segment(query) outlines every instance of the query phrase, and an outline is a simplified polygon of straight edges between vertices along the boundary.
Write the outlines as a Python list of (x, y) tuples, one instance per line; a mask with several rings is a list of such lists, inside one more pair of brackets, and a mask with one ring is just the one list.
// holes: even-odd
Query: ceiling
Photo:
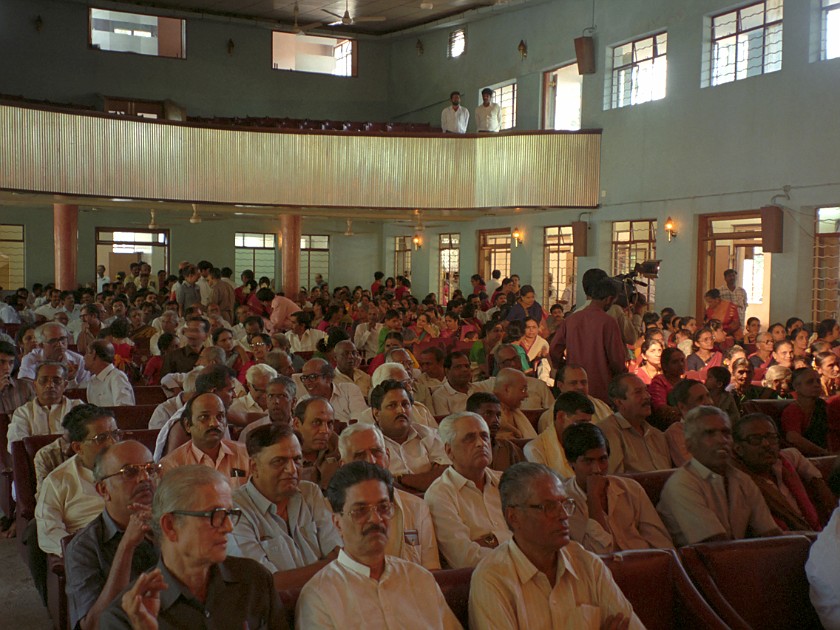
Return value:
[[(382, 35), (433, 22), (477, 8), (507, 4), (508, 0), (345, 0), (321, 0), (299, 0), (298, 25), (303, 26), (320, 25), (311, 27), (322, 33), (333, 30), (344, 33)], [(121, 5), (135, 4), (144, 8), (144, 12), (156, 8), (170, 9), (181, 12), (193, 12), (271, 21), (287, 25), (291, 28), (294, 23), (295, 0), (178, 0), (142, 1), (120, 0)], [(347, 25), (327, 26), (333, 22), (341, 20), (328, 12), (343, 16), (348, 9), (352, 18), (385, 17), (383, 21), (363, 21)]]

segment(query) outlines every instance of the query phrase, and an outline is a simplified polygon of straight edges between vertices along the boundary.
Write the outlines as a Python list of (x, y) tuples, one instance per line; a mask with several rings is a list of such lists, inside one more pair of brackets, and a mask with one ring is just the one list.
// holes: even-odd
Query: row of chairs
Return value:
[(302, 119), (267, 117), (196, 117), (187, 117), (187, 122), (202, 125), (228, 127), (242, 127), (268, 129), (341, 131), (375, 133), (440, 133), (440, 128), (432, 128), (429, 123), (388, 122), (366, 122)]

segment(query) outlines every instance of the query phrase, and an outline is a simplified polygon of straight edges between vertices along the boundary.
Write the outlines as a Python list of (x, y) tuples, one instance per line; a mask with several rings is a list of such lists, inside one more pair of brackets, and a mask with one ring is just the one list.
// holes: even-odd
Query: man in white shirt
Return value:
[(371, 378), (367, 373), (359, 368), (361, 361), (361, 357), (355, 345), (349, 340), (345, 340), (336, 344), (334, 352), (336, 364), (335, 382), (342, 383), (353, 383), (357, 385), (361, 391), (363, 396), (367, 398), (371, 388)]
[(451, 568), (474, 567), (495, 548), (510, 538), (502, 513), (499, 486), (500, 473), (489, 468), (492, 457), (490, 432), (482, 417), (472, 412), (461, 412), (447, 417), (441, 422), (439, 430), (448, 455), (453, 463), (426, 491), (424, 499), (431, 512), (441, 552)]
[[(419, 564), (429, 570), (437, 570), (441, 568), (437, 543), (433, 524), (430, 512), (423, 500), (411, 494), (395, 488), (394, 493), (395, 516), (391, 525), (386, 553)], [(355, 461), (366, 461), (388, 470), (390, 462), (383, 435), (377, 426), (370, 424), (356, 423), (345, 428), (340, 435), (338, 444), (342, 465)]]
[(334, 383), (335, 370), (326, 360), (318, 358), (313, 358), (306, 362), (299, 378), (308, 396), (318, 396), (329, 400), (335, 412), (335, 419), (341, 422), (348, 423), (368, 408), (361, 391), (358, 386), (353, 383)]
[(370, 398), (375, 422), (383, 433), (390, 460), (390, 470), (400, 485), (422, 492), (426, 490), (434, 480), (438, 478), (450, 464), (443, 445), (435, 430), (419, 424), (412, 423), (410, 419), (412, 404), (410, 393), (404, 383), (394, 380), (385, 380), (371, 391)]
[[(413, 403), (411, 408), (410, 419), (412, 423), (423, 425), (432, 429), (437, 429), (437, 423), (431, 411), (424, 405), (414, 399), (413, 380), (404, 366), (395, 362), (387, 362), (376, 368), (371, 378), (372, 387), (376, 387), (386, 380), (396, 380), (402, 382), (411, 394)], [(362, 423), (374, 424), (373, 408), (369, 408), (357, 415), (357, 421)]]
[(466, 134), (469, 120), (469, 111), (460, 105), (461, 92), (453, 91), (450, 95), (450, 101), (451, 105), (446, 107), (441, 114), (441, 128), (444, 133), (449, 133)]
[(718, 288), (720, 292), (721, 299), (726, 300), (735, 304), (739, 313), (739, 317), (742, 327), (746, 327), (746, 310), (748, 303), (748, 297), (744, 288), (740, 287), (736, 284), (738, 273), (735, 269), (727, 269), (724, 273), (724, 285)]
[(104, 407), (125, 406), (135, 406), (135, 400), (134, 391), (125, 373), (114, 365), (114, 359), (115, 353), (113, 345), (104, 339), (99, 339), (90, 344), (84, 359), (86, 368), (91, 372), (92, 376), (87, 385), (87, 399), (89, 403)]
[(247, 441), (248, 453), (252, 462), (252, 475), (248, 483), (234, 492), (233, 499), (235, 506), (241, 509), (244, 517), (235, 526), (228, 545), (230, 554), (251, 558), (259, 562), (275, 575), (275, 588), (289, 588), (302, 585), (329, 562), (337, 557), (341, 539), (332, 521), (330, 509), (321, 491), (316, 484), (301, 480), (302, 464), (301, 446), (290, 425), (273, 424), (260, 427), (251, 432)]
[(512, 539), (494, 549), (472, 574), (470, 593), (470, 627), (476, 630), (503, 628), (626, 628), (640, 630), (644, 627), (602, 561), (569, 538), (568, 515), (574, 512), (575, 503), (566, 497), (561, 480), (547, 466), (531, 463), (519, 463), (508, 469), (501, 478), (500, 489), (504, 517), (513, 535)]
[(472, 373), (469, 355), (461, 351), (455, 351), (446, 356), (443, 364), (445, 371), (446, 377), (441, 386), (436, 389), (432, 396), (435, 416), (443, 416), (458, 412), (465, 411), (467, 399), (472, 392), (471, 381)]
[(333, 521), (343, 537), (344, 545), (337, 558), (313, 577), (302, 589), (296, 608), (296, 625), (300, 628), (345, 628), (350, 620), (364, 620), (365, 625), (372, 628), (400, 628), (411, 630), (434, 628), (448, 630), (461, 627), (445, 600), (432, 574), (417, 564), (386, 553), (394, 511), (394, 492), (392, 478), (386, 469), (364, 461), (354, 461), (339, 469), (328, 486), (327, 496), (333, 509)]
[(56, 312), (62, 309), (61, 298), (61, 291), (57, 289), (51, 289), (49, 293), (49, 301), (35, 309), (34, 313), (48, 321), (53, 319)]
[(493, 90), (489, 88), (484, 88), (481, 93), (483, 103), (476, 108), (476, 127), (478, 132), (499, 132), (501, 128), (501, 109), (498, 104), (491, 102), (494, 94)]
[(14, 410), (7, 433), (8, 449), (10, 453), (12, 443), (32, 435), (62, 434), (62, 421), (70, 410), (82, 404), (81, 400), (67, 398), (63, 395), (67, 385), (66, 368), (62, 363), (48, 362), (39, 364), (34, 382), (35, 398)]
[(210, 299), (212, 290), (209, 282), (209, 278), (213, 265), (209, 261), (203, 260), (196, 265), (196, 267), (199, 273), (199, 276), (195, 283), (199, 289), (201, 302), (202, 306), (208, 306)]
[(111, 284), (111, 278), (105, 275), (106, 269), (104, 265), (97, 265), (97, 276), (96, 280), (97, 284), (97, 293), (101, 293), (105, 284)]
[(246, 372), (246, 379), (248, 386), (248, 394), (243, 397), (235, 398), (230, 408), (236, 416), (245, 416), (245, 427), (249, 422), (267, 415), (267, 387), (269, 382), (278, 376), (277, 372), (271, 367), (265, 364), (257, 364), (250, 367)]
[(553, 407), (555, 414), (555, 422), (540, 433), (538, 437), (525, 444), (524, 453), (528, 461), (544, 464), (556, 472), (562, 479), (567, 480), (575, 476), (571, 463), (567, 460), (561, 441), (564, 430), (572, 424), (583, 422), (590, 423), (595, 409), (590, 400), (585, 396), (576, 392), (568, 392), (558, 397)]
[(21, 361), (18, 378), (34, 380), (37, 365), (45, 361), (65, 363), (68, 369), (67, 380), (72, 387), (81, 387), (89, 380), (90, 374), (84, 366), (84, 356), (68, 350), (69, 334), (65, 326), (56, 322), (49, 322), (40, 326), (36, 330), (36, 336), (39, 346), (24, 356)]

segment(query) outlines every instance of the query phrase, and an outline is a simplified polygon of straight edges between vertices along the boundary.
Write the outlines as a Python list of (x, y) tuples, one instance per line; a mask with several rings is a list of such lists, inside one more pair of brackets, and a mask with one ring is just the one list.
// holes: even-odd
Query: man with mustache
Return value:
[(184, 410), (184, 427), (191, 439), (174, 450), (160, 461), (164, 475), (176, 467), (192, 464), (199, 464), (211, 467), (222, 473), (234, 489), (246, 483), (250, 473), (250, 463), (245, 446), (223, 437), (227, 424), (225, 406), (220, 397), (212, 393), (202, 393), (189, 400)]
[(152, 541), (150, 522), (152, 501), (157, 482), (159, 466), (153, 462), (151, 452), (139, 442), (129, 440), (111, 446), (98, 454), (94, 466), (97, 493), (104, 499), (105, 507), (101, 514), (88, 525), (79, 531), (67, 547), (65, 558), (68, 602), (71, 628), (84, 630), (97, 626), (99, 616), (122, 589), (143, 572), (153, 567), (158, 562), (158, 553)]
[(66, 364), (67, 373), (66, 377), (72, 387), (82, 387), (90, 379), (90, 374), (84, 366), (84, 357), (78, 353), (68, 350), (69, 334), (65, 326), (57, 322), (49, 322), (38, 327), (35, 332), (38, 346), (22, 358), (17, 378), (35, 380), (38, 365), (46, 361)]
[(692, 458), (670, 476), (663, 489), (657, 509), (677, 546), (716, 541), (780, 535), (781, 531), (774, 521), (758, 488), (748, 475), (734, 467), (731, 462), (732, 436), (728, 415), (715, 407), (702, 405), (689, 411), (684, 420), (685, 441)]
[(326, 360), (318, 358), (314, 358), (307, 361), (304, 365), (299, 379), (308, 395), (321, 397), (327, 399), (333, 407), (336, 420), (347, 423), (367, 409), (367, 405), (360, 389), (355, 383), (345, 383), (334, 382), (335, 370)]
[(335, 561), (330, 563), (313, 577), (303, 588), (297, 603), (296, 616), (297, 627), (310, 629), (347, 627), (349, 620), (362, 620), (370, 628), (447, 629), (461, 628), (431, 573), (416, 563), (386, 554), (394, 510), (394, 490), (391, 474), (385, 469), (366, 461), (354, 461), (341, 467), (332, 478), (326, 494), (333, 510), (333, 522), (343, 537), (344, 545)]
[(230, 554), (253, 558), (274, 574), (275, 588), (289, 588), (302, 585), (318, 571), (337, 556), (341, 538), (332, 522), (329, 506), (317, 485), (301, 480), (302, 466), (302, 455), (300, 443), (289, 425), (271, 424), (254, 429), (248, 436), (247, 445), (253, 472), (251, 479), (233, 494), (234, 505), (242, 510), (243, 516), (234, 528), (229, 549)]
[(318, 397), (310, 397), (298, 403), (295, 408), (292, 426), (300, 437), (303, 460), (302, 478), (317, 485), (325, 490), (331, 477), (340, 465), (340, 456), (338, 448), (338, 436), (333, 430), (335, 420), (333, 409), (328, 400)]
[(575, 502), (567, 498), (560, 478), (549, 468), (541, 464), (525, 462), (512, 466), (501, 476), (500, 489), (504, 517), (513, 537), (491, 552), (472, 574), (469, 604), (470, 628), (480, 630), (500, 628), (592, 628), (640, 630), (644, 627), (601, 560), (570, 540), (568, 519), (575, 509)]

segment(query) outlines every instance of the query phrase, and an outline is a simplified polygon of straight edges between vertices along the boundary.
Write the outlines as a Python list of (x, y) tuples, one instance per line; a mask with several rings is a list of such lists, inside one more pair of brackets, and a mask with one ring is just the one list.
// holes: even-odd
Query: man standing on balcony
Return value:
[(469, 120), (469, 111), (460, 105), (460, 100), (461, 94), (457, 91), (453, 91), (450, 95), (450, 101), (451, 105), (445, 108), (441, 114), (441, 128), (444, 133), (451, 133), (464, 134), (466, 133)]
[(501, 129), (501, 123), (502, 119), (500, 106), (496, 103), (491, 102), (494, 93), (492, 89), (488, 88), (484, 88), (481, 93), (483, 103), (476, 108), (476, 127), (478, 132), (499, 132)]

